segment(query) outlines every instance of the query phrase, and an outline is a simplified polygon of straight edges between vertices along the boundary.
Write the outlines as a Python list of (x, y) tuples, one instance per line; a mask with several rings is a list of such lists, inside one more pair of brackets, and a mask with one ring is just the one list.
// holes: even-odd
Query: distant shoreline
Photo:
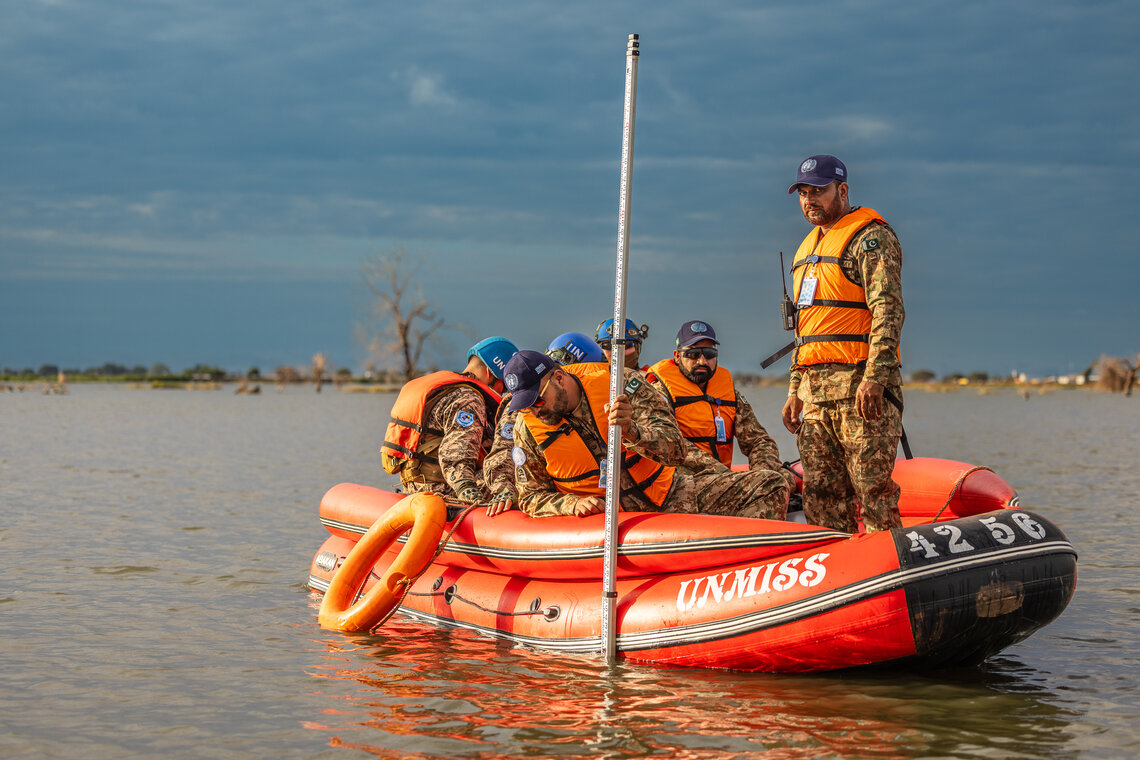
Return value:
[[(68, 385), (117, 385), (139, 390), (219, 390), (231, 389), (236, 393), (257, 394), (271, 389), (279, 391), (291, 387), (316, 387), (312, 380), (281, 382), (271, 379), (251, 379), (227, 378), (219, 380), (205, 379), (80, 376), (60, 382), (44, 378), (0, 378), (0, 392), (17, 392), (66, 393)], [(1040, 393), (1058, 390), (1097, 390), (1094, 383), (1068, 383), (1037, 381), (1019, 383), (1006, 379), (981, 382), (963, 380), (956, 381), (912, 382), (902, 384), (904, 390), (934, 393), (954, 393), (973, 390), (983, 394), (999, 390)], [(331, 391), (345, 393), (397, 393), (402, 384), (353, 379), (339, 382), (326, 380), (321, 384)], [(751, 378), (738, 384), (742, 387), (786, 387), (788, 380), (784, 378)]]

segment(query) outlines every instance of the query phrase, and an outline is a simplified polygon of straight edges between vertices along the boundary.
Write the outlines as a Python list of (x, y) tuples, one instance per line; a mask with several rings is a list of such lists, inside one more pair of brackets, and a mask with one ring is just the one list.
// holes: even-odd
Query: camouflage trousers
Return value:
[(402, 491), (406, 494), (410, 494), (421, 493), (431, 491), (447, 498), (455, 498), (454, 492), (446, 482), (431, 482), (421, 478), (417, 479), (401, 480)]
[[(432, 482), (422, 478), (401, 480), (402, 491), (408, 495), (430, 491), (439, 495), (448, 500), (457, 500), (457, 496), (453, 488), (445, 481)], [(489, 501), (489, 496), (484, 488), (480, 498), (480, 502)]]
[(783, 472), (771, 470), (730, 471), (724, 468), (716, 469), (709, 468), (698, 472), (677, 471), (671, 491), (663, 506), (662, 511), (710, 514), (783, 520), (786, 516), (791, 487)]
[(902, 428), (900, 411), (892, 404), (884, 400), (883, 413), (877, 420), (864, 421), (855, 410), (854, 397), (846, 399), (805, 404), (803, 419), (797, 438), (804, 476), (803, 497), (805, 516), (808, 522), (851, 533), (857, 531), (857, 508), (861, 503), (864, 524), (869, 533), (901, 526), (898, 504), (900, 489), (892, 478)]

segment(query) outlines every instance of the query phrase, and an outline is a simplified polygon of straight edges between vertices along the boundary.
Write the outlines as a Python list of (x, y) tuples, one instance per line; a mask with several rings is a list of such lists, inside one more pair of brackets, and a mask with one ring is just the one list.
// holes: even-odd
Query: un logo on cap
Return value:
[(817, 164), (816, 160), (812, 158), (809, 158), (802, 163), (800, 169), (800, 173), (806, 173), (811, 171), (816, 168)]
[(707, 325), (702, 322), (695, 322), (690, 324), (690, 329), (695, 333), (703, 333), (708, 331)]
[(513, 373), (510, 373), (505, 376), (505, 383), (508, 389), (512, 391), (516, 389), (518, 385), (519, 380), (517, 375)]

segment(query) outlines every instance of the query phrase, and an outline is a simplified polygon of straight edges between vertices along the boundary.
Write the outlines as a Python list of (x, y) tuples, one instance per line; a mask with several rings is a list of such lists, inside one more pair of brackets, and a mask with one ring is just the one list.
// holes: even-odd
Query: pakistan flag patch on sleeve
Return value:
[(641, 379), (635, 377), (631, 377), (624, 388), (625, 395), (632, 397), (644, 383)]

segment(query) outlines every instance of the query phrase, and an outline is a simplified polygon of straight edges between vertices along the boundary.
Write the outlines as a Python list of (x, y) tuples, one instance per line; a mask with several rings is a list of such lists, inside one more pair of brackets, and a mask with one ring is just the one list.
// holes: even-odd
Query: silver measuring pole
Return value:
[[(610, 387), (609, 396), (611, 407), (618, 395), (623, 392), (625, 352), (625, 304), (629, 242), (629, 223), (638, 61), (639, 57), (639, 34), (629, 34), (627, 43), (624, 114), (620, 180), (618, 234), (613, 323), (611, 331)], [(622, 455), (620, 426), (611, 425), (608, 432), (603, 579), (601, 634), (604, 656), (607, 666), (616, 663), (616, 573), (618, 538), (617, 531)]]

